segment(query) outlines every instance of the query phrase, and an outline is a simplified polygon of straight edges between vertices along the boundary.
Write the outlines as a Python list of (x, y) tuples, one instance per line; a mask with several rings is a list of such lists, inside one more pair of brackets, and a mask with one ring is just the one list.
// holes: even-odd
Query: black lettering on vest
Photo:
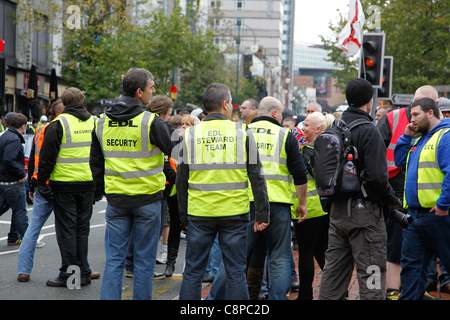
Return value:
[(108, 127), (138, 127), (138, 125), (133, 125), (133, 120), (125, 121), (116, 122), (111, 120), (108, 123)]

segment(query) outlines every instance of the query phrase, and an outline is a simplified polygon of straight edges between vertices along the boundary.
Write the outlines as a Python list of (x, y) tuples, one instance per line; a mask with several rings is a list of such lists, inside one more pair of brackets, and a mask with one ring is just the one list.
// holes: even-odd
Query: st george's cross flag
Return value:
[(350, 0), (349, 11), (349, 19), (346, 25), (343, 29), (339, 35), (338, 40), (338, 47), (351, 55), (355, 55), (359, 50), (361, 46), (362, 38), (362, 29), (365, 22), (365, 18), (360, 0)]

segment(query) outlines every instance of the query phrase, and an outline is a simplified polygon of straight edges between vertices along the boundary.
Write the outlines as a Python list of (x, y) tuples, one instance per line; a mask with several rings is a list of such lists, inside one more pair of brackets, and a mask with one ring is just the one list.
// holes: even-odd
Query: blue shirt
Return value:
[[(407, 168), (407, 174), (405, 184), (405, 198), (409, 207), (414, 208), (421, 208), (418, 198), (417, 191), (417, 183), (418, 177), (417, 172), (419, 157), (423, 147), (438, 129), (450, 128), (450, 119), (444, 119), (427, 134), (422, 136), (414, 147), (413, 149), (412, 147), (414, 143), (413, 137), (404, 134), (399, 138), (394, 151), (395, 166), (405, 168), (408, 154), (410, 150), (409, 161)], [(443, 184), (440, 197), (437, 201), (436, 206), (442, 210), (448, 210), (450, 206), (450, 175), (448, 174), (450, 171), (450, 134), (447, 133), (442, 136), (438, 148), (438, 155), (437, 159), (441, 170), (444, 174)]]

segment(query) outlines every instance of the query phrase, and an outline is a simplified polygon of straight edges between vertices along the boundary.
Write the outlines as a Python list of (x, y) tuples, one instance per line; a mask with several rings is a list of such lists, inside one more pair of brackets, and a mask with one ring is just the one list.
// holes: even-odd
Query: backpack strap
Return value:
[[(345, 131), (348, 133), (345, 135), (347, 140), (349, 140), (350, 136), (350, 131), (354, 128), (360, 125), (365, 124), (369, 124), (373, 125), (373, 123), (363, 118), (360, 118), (353, 121), (349, 124), (346, 126)], [(364, 186), (364, 169), (360, 172), (359, 176), (360, 180), (360, 189), (365, 199), (367, 197), (367, 193)], [(358, 153), (357, 148), (351, 145), (349, 145), (345, 151), (344, 154), (345, 158), (352, 149), (353, 151), (354, 159), (357, 160), (358, 158)], [(349, 144), (351, 142), (349, 141), (344, 141)]]

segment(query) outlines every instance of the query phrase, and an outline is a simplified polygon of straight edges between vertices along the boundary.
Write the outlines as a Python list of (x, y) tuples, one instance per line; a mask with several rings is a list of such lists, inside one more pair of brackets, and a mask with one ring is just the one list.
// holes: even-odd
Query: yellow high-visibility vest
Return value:
[[(419, 158), (417, 172), (417, 189), (418, 201), (423, 208), (431, 208), (435, 206), (437, 201), (440, 197), (444, 175), (439, 166), (437, 155), (438, 146), (443, 135), (449, 131), (450, 129), (438, 129), (422, 148)], [(403, 202), (404, 208), (409, 208), (404, 193)], [(407, 158), (407, 163), (406, 168), (408, 168), (410, 152), (409, 150)], [(421, 137), (414, 142), (414, 146), (415, 146)], [(407, 176), (407, 169), (406, 174)]]
[(249, 212), (247, 161), (246, 139), (247, 137), (245, 125), (225, 120), (210, 120), (186, 129), (183, 145), (183, 161), (189, 164), (188, 214), (194, 216), (210, 217), (233, 216)]
[(92, 137), (92, 131), (94, 127), (94, 122), (91, 116), (87, 121), (83, 121), (73, 115), (64, 113), (57, 117), (54, 121), (60, 121), (63, 131), (63, 136), (61, 142), (60, 150), (53, 171), (50, 176), (50, 181), (72, 182), (93, 181), (92, 173), (90, 169), (89, 162)]
[[(287, 167), (287, 155), (285, 149), (286, 140), (289, 130), (272, 123), (269, 121), (263, 120), (250, 124), (249, 126), (255, 138), (257, 145), (264, 172), (264, 177), (266, 181), (269, 198), (269, 202), (275, 202), (293, 204), (292, 193), (292, 177)], [(250, 187), (249, 192), (250, 200), (253, 201), (253, 194)]]
[(102, 149), (105, 161), (105, 194), (111, 194), (140, 195), (150, 195), (155, 193), (164, 189), (166, 179), (163, 172), (164, 162), (164, 156), (160, 149), (151, 143), (150, 138), (150, 129), (156, 115), (149, 112), (143, 112), (135, 117), (126, 121), (114, 121), (106, 115), (98, 119), (95, 131)]

